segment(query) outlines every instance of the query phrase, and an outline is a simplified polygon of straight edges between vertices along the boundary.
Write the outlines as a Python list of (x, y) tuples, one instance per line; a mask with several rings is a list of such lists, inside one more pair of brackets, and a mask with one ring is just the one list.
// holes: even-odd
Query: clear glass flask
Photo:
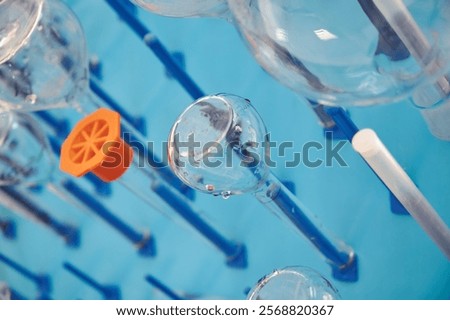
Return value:
[(96, 111), (76, 124), (71, 133), (65, 141), (61, 149), (60, 166), (61, 170), (76, 177), (80, 177), (90, 172), (106, 182), (117, 181), (142, 200), (149, 206), (186, 225), (186, 223), (200, 234), (226, 256), (226, 262), (228, 266), (236, 268), (245, 268), (247, 264), (247, 257), (245, 245), (228, 239), (206, 221), (200, 211), (196, 209), (192, 201), (182, 196), (169, 184), (158, 176), (149, 164), (141, 162), (139, 158), (134, 156), (134, 150), (121, 137), (120, 115), (116, 112), (103, 108)]
[[(227, 0), (233, 15), (235, 23), (250, 49), (263, 68), (285, 85), (309, 99), (328, 105), (366, 106), (392, 102), (408, 97), (413, 97), (413, 103), (423, 109), (422, 113), (431, 132), (440, 139), (450, 140), (450, 132), (446, 123), (450, 119), (449, 84), (450, 60), (450, 5), (448, 1), (432, 0), (386, 1), (382, 0), (352, 1), (341, 0), (331, 2), (325, 1), (260, 0), (256, 1)], [(347, 19), (350, 12), (353, 19)]]
[(325, 278), (315, 270), (305, 267), (296, 266), (275, 270), (261, 279), (249, 293), (247, 299), (250, 300), (333, 300), (340, 299), (340, 295), (337, 289)]
[[(368, 106), (392, 102), (411, 96), (413, 104), (418, 106), (432, 134), (443, 140), (450, 140), (450, 128), (446, 125), (450, 120), (450, 83), (450, 5), (447, 0), (364, 0), (352, 1), (342, 0), (330, 2), (325, 0), (313, 1), (299, 0), (226, 0), (230, 12), (224, 11), (220, 17), (233, 21), (255, 58), (266, 71), (289, 88), (310, 100), (326, 105)], [(147, 6), (143, 0), (138, 4), (148, 10), (165, 15), (171, 13), (158, 11), (159, 5), (165, 1), (150, 0)], [(324, 113), (313, 108), (325, 128), (335, 124)], [(206, 6), (198, 12), (197, 16), (215, 16)], [(186, 4), (178, 3), (181, 12)], [(175, 16), (191, 16), (186, 12)], [(350, 12), (352, 19), (347, 19)]]
[(222, 94), (202, 98), (190, 105), (178, 118), (172, 128), (169, 138), (169, 160), (172, 170), (187, 184), (197, 190), (215, 195), (221, 195), (225, 198), (238, 194), (249, 193), (254, 194), (258, 200), (279, 217), (307, 238), (325, 258), (332, 268), (334, 277), (344, 281), (357, 281), (357, 257), (352, 249), (327, 235), (313, 216), (304, 206), (270, 171), (268, 164), (269, 151), (268, 136), (264, 123), (255, 109), (248, 100), (237, 96)]

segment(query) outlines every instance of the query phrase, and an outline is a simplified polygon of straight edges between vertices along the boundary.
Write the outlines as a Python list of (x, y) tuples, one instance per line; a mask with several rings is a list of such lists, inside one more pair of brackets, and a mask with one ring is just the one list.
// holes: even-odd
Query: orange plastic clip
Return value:
[(101, 108), (77, 123), (63, 144), (61, 149), (60, 164), (60, 169), (65, 172), (77, 177), (81, 177), (90, 171), (102, 180), (106, 182), (110, 182), (120, 178), (130, 166), (133, 158), (133, 151), (130, 146), (121, 139), (120, 115), (116, 112), (103, 108)]

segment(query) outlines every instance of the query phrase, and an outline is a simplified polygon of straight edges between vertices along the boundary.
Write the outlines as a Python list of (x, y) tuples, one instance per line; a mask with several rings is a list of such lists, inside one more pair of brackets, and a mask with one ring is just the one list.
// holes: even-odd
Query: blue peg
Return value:
[[(351, 142), (354, 136), (359, 130), (355, 123), (351, 120), (346, 111), (341, 107), (327, 107), (326, 111), (332, 118), (340, 129), (345, 135), (347, 139)], [(384, 182), (380, 180), (389, 192), (390, 194), (390, 201), (391, 211), (396, 214), (403, 215), (410, 215), (407, 211), (397, 198), (391, 192), (384, 183)]]
[(146, 121), (144, 117), (137, 117), (133, 116), (124, 108), (113, 98), (102, 88), (99, 83), (92, 78), (89, 83), (92, 91), (95, 94), (105, 102), (109, 107), (117, 112), (130, 124), (138, 131), (145, 136), (146, 134)]
[(11, 296), (10, 299), (13, 300), (28, 300), (28, 299), (16, 290), (12, 288), (10, 288), (10, 292)]
[(55, 135), (63, 139), (64, 138), (69, 134), (70, 130), (70, 124), (68, 120), (64, 119), (58, 119), (55, 117), (48, 111), (42, 110), (44, 111), (38, 111), (34, 113), (35, 115), (43, 121), (54, 131)]
[(22, 275), (35, 283), (37, 287), (39, 292), (41, 295), (50, 293), (52, 289), (51, 279), (48, 275), (42, 274), (36, 274), (26, 268), (8, 257), (0, 253), (0, 261), (4, 263)]
[(184, 300), (184, 298), (179, 295), (173, 290), (168, 287), (156, 278), (148, 274), (145, 278), (147, 282), (148, 282), (166, 295), (171, 299), (174, 300)]
[(16, 238), (16, 225), (14, 221), (13, 220), (3, 219), (0, 218), (0, 229), (6, 239), (11, 239), (11, 240)]
[(116, 0), (105, 0), (109, 5), (119, 16), (132, 30), (138, 37), (142, 39), (148, 48), (152, 50), (157, 57), (164, 65), (168, 71), (180, 84), (193, 99), (197, 99), (205, 95), (203, 91), (199, 87), (174, 59), (174, 58), (157, 37), (157, 36), (150, 31), (135, 15), (125, 8), (123, 2)]
[(74, 182), (67, 178), (62, 184), (62, 187), (85, 205), (94, 213), (118, 231), (136, 246), (140, 255), (147, 257), (151, 257), (156, 256), (155, 239), (151, 234), (137, 232), (123, 221), (112, 213), (92, 196), (81, 188)]
[(121, 292), (119, 287), (115, 286), (109, 286), (99, 284), (99, 283), (82, 271), (66, 261), (63, 265), (64, 268), (78, 278), (83, 282), (97, 291), (103, 296), (105, 300), (121, 300)]

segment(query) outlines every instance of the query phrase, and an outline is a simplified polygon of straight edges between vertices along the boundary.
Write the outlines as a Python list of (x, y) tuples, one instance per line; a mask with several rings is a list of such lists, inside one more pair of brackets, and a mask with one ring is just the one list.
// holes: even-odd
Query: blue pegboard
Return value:
[[(281, 166), (274, 170), (280, 178), (295, 183), (297, 196), (323, 221), (326, 227), (355, 249), (359, 257), (360, 277), (357, 283), (344, 283), (332, 279), (329, 269), (308, 242), (294, 234), (250, 196), (236, 196), (226, 200), (198, 193), (195, 201), (207, 214), (206, 218), (229, 236), (246, 244), (248, 252), (248, 268), (244, 270), (228, 268), (224, 263), (222, 255), (188, 228), (181, 227), (156, 211), (150, 210), (133, 195), (119, 185), (112, 185), (112, 195), (104, 200), (106, 206), (120, 213), (122, 219), (141, 231), (150, 230), (156, 239), (157, 257), (143, 258), (116, 232), (96, 218), (69, 207), (46, 191), (32, 194), (49, 211), (59, 219), (79, 227), (81, 232), (80, 249), (67, 248), (64, 242), (40, 225), (4, 210), (1, 215), (16, 222), (17, 240), (0, 240), (0, 251), (37, 273), (52, 275), (53, 299), (101, 299), (99, 292), (85, 285), (62, 268), (64, 261), (69, 261), (100, 283), (120, 286), (123, 299), (163, 299), (168, 298), (146, 282), (145, 277), (149, 274), (158, 278), (177, 292), (205, 298), (244, 299), (245, 290), (274, 269), (292, 265), (303, 265), (316, 269), (334, 282), (344, 299), (446, 299), (450, 297), (450, 264), (410, 216), (392, 215), (387, 190), (347, 142), (341, 153), (348, 166), (322, 166), (313, 169), (302, 166), (287, 169)], [(292, 141), (295, 146), (283, 156), (288, 159), (308, 141), (326, 142), (323, 132), (305, 100), (282, 86), (263, 71), (252, 58), (233, 26), (224, 21), (211, 19), (177, 19), (161, 17), (137, 9), (134, 14), (158, 37), (168, 50), (184, 57), (184, 68), (206, 94), (225, 92), (240, 95), (250, 99), (265, 121), (273, 141)], [(104, 1), (67, 0), (84, 26), (90, 55), (96, 55), (101, 63), (102, 85), (113, 98), (131, 114), (145, 118), (148, 139), (154, 142), (156, 154), (163, 158), (164, 152), (162, 146), (175, 119), (194, 100), (173, 77), (167, 77), (166, 68)], [(407, 101), (371, 108), (350, 108), (352, 120), (361, 128), (373, 128), (448, 224), (450, 224), (450, 145), (431, 136), (418, 111)], [(14, 271), (0, 264), (0, 280), (5, 279), (26, 298), (37, 298), (36, 288)], [(53, 110), (53, 116), (74, 121), (78, 119), (72, 110)], [(89, 191), (96, 192), (90, 182), (80, 181)]]

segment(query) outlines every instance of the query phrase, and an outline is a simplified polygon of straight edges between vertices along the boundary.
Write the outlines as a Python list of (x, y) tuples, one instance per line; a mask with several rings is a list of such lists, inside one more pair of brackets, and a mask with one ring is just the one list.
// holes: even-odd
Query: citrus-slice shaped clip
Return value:
[(115, 180), (122, 176), (129, 167), (132, 161), (133, 155), (133, 150), (121, 138), (120, 115), (116, 112), (103, 108), (101, 108), (77, 123), (63, 144), (61, 149), (60, 166), (61, 170), (74, 176), (79, 177), (84, 175), (89, 172), (93, 173), (105, 182), (110, 182)]

